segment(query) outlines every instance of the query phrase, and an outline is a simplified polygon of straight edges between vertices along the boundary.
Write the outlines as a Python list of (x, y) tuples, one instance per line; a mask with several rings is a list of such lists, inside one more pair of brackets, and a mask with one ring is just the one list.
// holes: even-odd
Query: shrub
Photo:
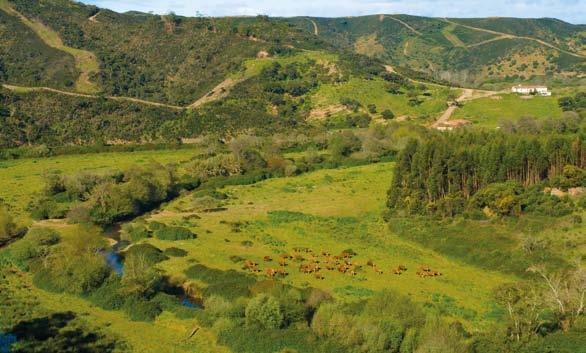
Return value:
[(24, 238), (29, 240), (38, 245), (43, 245), (48, 246), (57, 244), (60, 240), (60, 236), (58, 232), (50, 228), (40, 227), (36, 227), (30, 229), (27, 233)]
[(10, 254), (16, 261), (24, 263), (34, 258), (38, 257), (39, 253), (38, 249), (36, 245), (30, 241), (25, 239), (20, 239), (22, 240), (18, 241), (10, 246)]
[(237, 158), (231, 154), (224, 154), (209, 158), (200, 162), (194, 162), (186, 168), (195, 176), (202, 178), (207, 178), (219, 176), (228, 176), (242, 174), (242, 167)]
[(28, 232), (21, 240), (13, 244), (10, 248), (13, 258), (19, 261), (27, 261), (39, 257), (46, 256), (49, 252), (49, 247), (58, 243), (60, 239), (59, 234), (54, 230), (47, 228), (31, 228)]
[(171, 247), (164, 250), (164, 255), (172, 257), (184, 257), (187, 255), (187, 251), (184, 250), (179, 248), (173, 247)]
[(149, 301), (139, 297), (131, 296), (133, 297), (128, 298), (124, 304), (123, 308), (125, 312), (129, 317), (133, 321), (142, 321), (147, 322), (154, 321), (157, 316), (163, 311), (158, 304), (153, 301)]
[(388, 110), (384, 110), (381, 114), (382, 118), (386, 120), (394, 119), (395, 118), (395, 114), (392, 111)]
[(149, 265), (153, 265), (157, 263), (169, 259), (161, 250), (150, 244), (139, 244), (131, 246), (126, 252), (125, 255), (126, 257), (135, 256), (143, 256), (146, 261)]
[(360, 150), (362, 144), (360, 140), (351, 131), (345, 131), (334, 135), (330, 140), (328, 144), (328, 148), (333, 157), (336, 158), (347, 157), (352, 153)]
[(151, 236), (151, 233), (144, 223), (138, 223), (136, 224), (125, 224), (123, 227), (123, 240), (129, 240), (135, 242), (140, 240), (145, 239)]
[(284, 318), (280, 308), (279, 302), (274, 297), (268, 296), (265, 294), (259, 294), (249, 302), (245, 311), (246, 325), (254, 327), (258, 327), (266, 329), (276, 329), (282, 327)]
[(99, 307), (106, 310), (116, 310), (121, 309), (124, 305), (127, 299), (127, 294), (123, 292), (123, 288), (120, 282), (117, 278), (112, 277), (105, 282), (102, 286), (98, 288), (89, 295), (88, 299), (93, 303)]
[(36, 220), (51, 219), (61, 219), (65, 217), (68, 211), (67, 206), (62, 204), (58, 203), (52, 199), (40, 199), (33, 203), (30, 207), (31, 217)]
[(231, 316), (232, 310), (232, 305), (230, 301), (220, 296), (213, 295), (205, 299), (204, 305), (206, 312), (213, 316), (218, 317), (227, 317)]
[(255, 277), (246, 274), (238, 271), (232, 270), (223, 271), (216, 269), (212, 269), (200, 264), (192, 266), (185, 271), (185, 274), (188, 278), (203, 281), (209, 285), (204, 290), (204, 296), (217, 295), (221, 296), (227, 299), (236, 299), (239, 297), (244, 297), (250, 294), (249, 288), (256, 282)]
[(182, 227), (172, 226), (174, 227), (165, 227), (156, 231), (155, 233), (155, 237), (161, 240), (167, 240), (171, 241), (182, 240), (195, 239), (197, 234), (192, 233), (189, 229)]
[(7, 210), (0, 206), (0, 241), (7, 239), (13, 236), (16, 231), (16, 226), (11, 215), (9, 214)]
[(165, 224), (160, 222), (154, 221), (153, 221), (148, 224), (148, 228), (153, 231), (156, 231), (165, 228), (166, 226)]

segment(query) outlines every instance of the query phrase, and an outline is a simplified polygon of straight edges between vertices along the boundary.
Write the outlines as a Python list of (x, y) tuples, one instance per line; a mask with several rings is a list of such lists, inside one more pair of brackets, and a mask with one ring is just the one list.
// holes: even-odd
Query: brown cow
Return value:
[(276, 275), (277, 271), (277, 270), (271, 268), (267, 268), (265, 271), (266, 275), (270, 278), (272, 278)]
[(284, 277), (288, 275), (288, 271), (287, 273), (284, 269), (281, 268), (276, 270), (276, 274), (280, 276), (280, 277)]
[(272, 260), (273, 259), (269, 256), (264, 256), (264, 258), (263, 258), (265, 262), (271, 262)]

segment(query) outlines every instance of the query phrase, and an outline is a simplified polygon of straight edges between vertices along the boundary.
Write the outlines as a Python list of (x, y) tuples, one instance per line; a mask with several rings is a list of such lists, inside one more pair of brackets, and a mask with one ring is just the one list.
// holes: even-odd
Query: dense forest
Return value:
[(554, 135), (536, 136), (511, 135), (500, 133), (457, 133), (453, 134), (431, 136), (424, 141), (411, 140), (398, 157), (388, 201), (389, 207), (394, 210), (405, 209), (410, 213), (438, 213), (451, 215), (463, 212), (465, 206), (484, 208), (486, 206), (499, 206), (496, 212), (504, 214), (521, 212), (525, 207), (540, 208), (551, 212), (562, 211), (550, 203), (543, 207), (539, 203), (550, 201), (533, 198), (522, 200), (521, 195), (526, 188), (547, 186), (564, 188), (582, 186), (586, 181), (586, 144), (583, 136), (558, 136)]

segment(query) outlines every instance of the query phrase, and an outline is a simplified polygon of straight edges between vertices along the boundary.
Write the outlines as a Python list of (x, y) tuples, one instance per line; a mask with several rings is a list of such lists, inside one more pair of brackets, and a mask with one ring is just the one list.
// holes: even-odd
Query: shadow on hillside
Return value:
[(56, 352), (99, 353), (106, 352), (104, 353), (113, 352), (116, 347), (116, 341), (105, 337), (98, 333), (89, 331), (79, 320), (76, 320), (76, 315), (71, 312), (61, 312), (44, 317), (23, 321), (14, 326), (9, 332), (17, 337), (17, 343), (11, 352), (17, 353), (32, 352), (45, 352), (49, 353)]

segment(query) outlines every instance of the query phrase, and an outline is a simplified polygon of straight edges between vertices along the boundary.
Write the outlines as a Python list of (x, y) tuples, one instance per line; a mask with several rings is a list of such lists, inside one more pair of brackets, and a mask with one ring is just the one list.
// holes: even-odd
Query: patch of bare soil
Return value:
[(323, 120), (332, 115), (343, 111), (347, 111), (346, 107), (342, 105), (331, 105), (331, 106), (315, 108), (310, 112), (308, 119), (311, 120)]
[(227, 97), (230, 91), (234, 86), (243, 81), (243, 79), (228, 78), (222, 82), (209, 92), (189, 106), (189, 108), (197, 108), (207, 103), (215, 101)]

